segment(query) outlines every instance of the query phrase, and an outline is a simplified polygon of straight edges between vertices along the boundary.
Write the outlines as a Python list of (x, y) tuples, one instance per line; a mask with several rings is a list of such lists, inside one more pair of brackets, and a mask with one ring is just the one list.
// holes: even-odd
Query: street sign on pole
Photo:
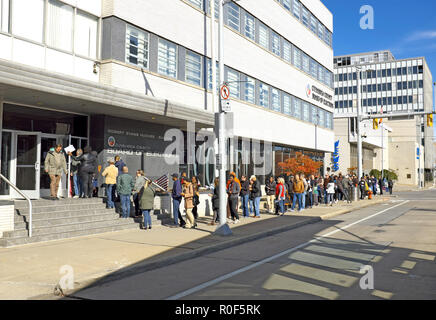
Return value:
[(220, 92), (221, 96), (222, 99), (224, 100), (228, 100), (230, 95), (230, 91), (227, 85), (223, 85), (221, 88)]
[(223, 110), (221, 111), (228, 113), (226, 112), (231, 112), (231, 107), (230, 100), (225, 100), (224, 102), (223, 100), (222, 107)]

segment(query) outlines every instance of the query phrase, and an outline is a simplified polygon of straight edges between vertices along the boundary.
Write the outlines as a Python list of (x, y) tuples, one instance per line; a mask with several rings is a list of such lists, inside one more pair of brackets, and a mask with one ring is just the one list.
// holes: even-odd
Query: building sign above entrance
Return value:
[(308, 97), (312, 96), (312, 99), (325, 105), (332, 108), (334, 107), (333, 102), (333, 96), (315, 86), (313, 86), (307, 85), (306, 89), (306, 93)]

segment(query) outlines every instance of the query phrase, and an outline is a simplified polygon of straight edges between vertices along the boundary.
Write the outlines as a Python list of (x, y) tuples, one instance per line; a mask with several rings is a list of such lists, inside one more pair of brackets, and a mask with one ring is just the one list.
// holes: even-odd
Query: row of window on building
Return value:
[(0, 0), (0, 32), (7, 33), (43, 44), (49, 47), (93, 59), (97, 59), (98, 29), (98, 18), (73, 6), (68, 5), (56, 0)]
[[(229, 2), (226, 6), (225, 19), (225, 24), (237, 32), (242, 36), (257, 43), (262, 47), (296, 67), (300, 70), (313, 77), (333, 89), (333, 73), (319, 63), (279, 34), (264, 24), (258, 19), (243, 9), (233, 2)], [(197, 7), (203, 0), (192, 1)], [(217, 2), (214, 4), (217, 6)]]
[(341, 57), (334, 58), (334, 66), (337, 67), (354, 65), (358, 64), (371, 63), (385, 62), (394, 60), (394, 58), (391, 52), (390, 51), (386, 51), (384, 52), (375, 52), (370, 54), (364, 55), (353, 56)]
[[(304, 25), (329, 46), (333, 48), (332, 39), (332, 34), (310, 11), (298, 0), (275, 0), (280, 4), (295, 17), (298, 21)], [(230, 12), (229, 10), (230, 16), (229, 17), (231, 26), (235, 28), (239, 25), (237, 22), (239, 18), (238, 10), (234, 10), (237, 6), (232, 2), (230, 2)], [(207, 12), (210, 13), (210, 6), (211, 0), (185, 0), (203, 10), (206, 6)], [(215, 6), (215, 15), (217, 19), (219, 15), (219, 0), (214, 0)], [(203, 5), (205, 1), (206, 5)]]
[[(229, 83), (230, 93), (231, 97), (246, 102), (260, 106), (264, 108), (282, 113), (304, 121), (316, 124), (329, 129), (333, 129), (333, 118), (331, 113), (287, 93), (261, 81), (226, 66), (225, 69), (225, 81)], [(212, 90), (212, 72), (211, 59), (186, 49), (184, 62), (178, 59), (179, 45), (163, 39), (159, 38), (157, 48), (157, 72), (162, 75), (183, 81), (196, 86)], [(126, 62), (142, 68), (149, 68), (150, 60), (150, 33), (127, 25), (126, 46)], [(179, 63), (184, 63), (184, 79), (180, 79), (177, 72), (180, 68)], [(207, 87), (205, 84), (203, 79), (207, 79)], [(218, 82), (219, 76), (216, 77)]]
[[(406, 81), (394, 83), (373, 84), (362, 85), (362, 92), (367, 93), (384, 92), (400, 90), (413, 89), (423, 88), (423, 80), (415, 80), (411, 81)], [(335, 88), (335, 95), (357, 94), (357, 86), (352, 86), (348, 87), (343, 87)]]
[[(415, 75), (419, 74), (423, 74), (423, 66), (421, 65), (419, 66), (400, 67), (391, 69), (372, 70), (367, 72), (362, 72), (362, 76), (361, 79), (372, 79), (389, 77), (396, 76)], [(335, 74), (334, 81), (337, 82), (357, 80), (357, 73), (355, 72), (353, 73), (341, 73)]]
[[(423, 102), (423, 95), (413, 94), (415, 95), (403, 96), (386, 97), (378, 98), (374, 98), (362, 99), (362, 107), (376, 107), (389, 106), (413, 104), (415, 105), (419, 103), (422, 104)], [(344, 100), (346, 101), (341, 100), (335, 102), (335, 109), (350, 108), (357, 107), (357, 100)], [(383, 111), (386, 112), (386, 110)]]

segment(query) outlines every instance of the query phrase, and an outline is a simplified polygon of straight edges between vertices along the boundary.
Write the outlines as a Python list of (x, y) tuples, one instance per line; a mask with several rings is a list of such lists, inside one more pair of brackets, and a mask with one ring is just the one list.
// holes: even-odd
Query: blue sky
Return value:
[[(419, 0), (415, 1), (405, 0), (321, 0), (333, 14), (334, 18), (334, 55), (340, 55), (363, 52), (390, 49), (397, 59), (425, 56), (435, 80), (436, 78), (436, 0)], [(360, 25), (360, 20), (363, 15), (360, 14), (360, 8), (365, 5), (371, 5), (374, 9), (374, 15), (375, 21), (374, 30), (361, 30)]]

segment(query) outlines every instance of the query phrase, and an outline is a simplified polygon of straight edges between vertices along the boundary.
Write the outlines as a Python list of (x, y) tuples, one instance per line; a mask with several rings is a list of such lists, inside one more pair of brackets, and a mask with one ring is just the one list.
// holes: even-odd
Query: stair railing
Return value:
[(32, 204), (30, 198), (26, 195), (13, 184), (4, 176), (0, 173), (0, 178), (3, 180), (19, 194), (24, 198), (26, 199), (29, 205), (29, 237), (32, 237)]

